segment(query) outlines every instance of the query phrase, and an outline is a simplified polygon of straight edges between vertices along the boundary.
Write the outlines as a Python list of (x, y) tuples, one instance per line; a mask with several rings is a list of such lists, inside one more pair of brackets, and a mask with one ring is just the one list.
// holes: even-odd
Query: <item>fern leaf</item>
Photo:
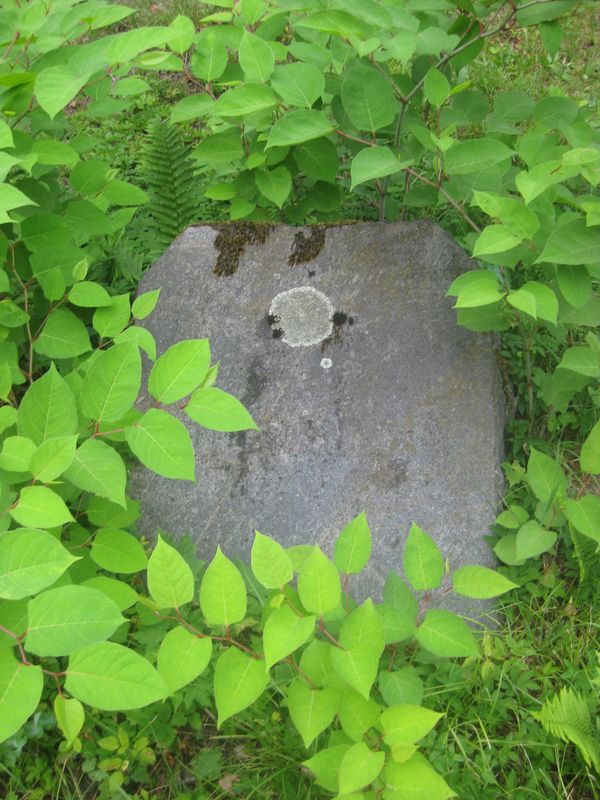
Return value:
[(587, 764), (600, 771), (600, 743), (590, 715), (590, 710), (583, 696), (579, 693), (569, 688), (562, 688), (559, 694), (547, 700), (540, 711), (532, 714), (550, 734), (564, 741), (575, 744)]

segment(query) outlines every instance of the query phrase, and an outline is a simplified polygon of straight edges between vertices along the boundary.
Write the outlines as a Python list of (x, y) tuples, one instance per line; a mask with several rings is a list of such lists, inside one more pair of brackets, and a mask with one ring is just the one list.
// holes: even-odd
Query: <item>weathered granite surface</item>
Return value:
[(187, 421), (197, 452), (197, 484), (166, 480), (142, 470), (134, 478), (133, 490), (142, 500), (141, 530), (153, 535), (158, 527), (176, 534), (190, 532), (201, 556), (212, 557), (218, 541), (228, 555), (248, 555), (255, 528), (285, 544), (317, 543), (330, 554), (336, 535), (355, 514), (365, 509), (374, 535), (373, 557), (357, 593), (379, 596), (387, 570), (401, 571), (402, 545), (413, 519), (434, 537), (454, 568), (467, 563), (493, 564), (493, 557), (483, 538), (494, 516), (501, 490), (503, 400), (492, 338), (459, 328), (445, 292), (452, 278), (471, 266), (466, 255), (437, 225), (423, 221), (387, 224), (365, 223), (302, 229), (280, 226), (253, 237), (265, 241), (247, 245), (236, 262), (235, 250), (245, 229), (218, 230), (210, 226), (191, 227), (146, 274), (139, 292), (162, 287), (160, 303), (145, 323), (157, 339), (159, 353), (181, 338), (209, 337), (214, 358), (222, 362), (218, 385), (243, 400), (262, 430), (232, 435), (207, 431)]

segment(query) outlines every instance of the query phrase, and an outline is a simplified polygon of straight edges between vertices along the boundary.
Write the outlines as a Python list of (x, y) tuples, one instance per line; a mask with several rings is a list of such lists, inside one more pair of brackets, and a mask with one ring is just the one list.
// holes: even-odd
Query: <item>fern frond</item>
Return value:
[(600, 771), (600, 743), (592, 721), (589, 708), (583, 695), (569, 688), (562, 688), (559, 694), (547, 700), (540, 711), (532, 714), (550, 734), (564, 741), (575, 744), (587, 764)]
[(190, 155), (190, 150), (184, 143), (178, 130), (165, 122), (158, 120), (151, 124), (143, 151), (143, 174), (148, 186), (150, 201), (146, 209), (153, 221), (156, 239), (163, 249), (196, 218), (198, 205), (198, 183), (194, 176), (194, 165)]

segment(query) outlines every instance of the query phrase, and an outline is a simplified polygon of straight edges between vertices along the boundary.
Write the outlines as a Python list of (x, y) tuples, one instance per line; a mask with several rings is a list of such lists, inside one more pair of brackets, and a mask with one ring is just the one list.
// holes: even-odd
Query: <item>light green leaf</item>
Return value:
[(298, 592), (302, 603), (305, 609), (320, 616), (334, 609), (339, 605), (341, 593), (341, 586), (338, 572), (335, 566), (323, 553), (319, 547), (315, 548), (304, 562), (298, 577)]
[(358, 742), (349, 748), (342, 760), (339, 771), (339, 788), (340, 794), (348, 794), (370, 784), (377, 778), (383, 767), (385, 759), (385, 753), (371, 751), (364, 742)]
[(128, 293), (112, 297), (110, 305), (104, 306), (97, 309), (94, 314), (92, 320), (92, 325), (102, 339), (116, 337), (127, 325), (130, 318), (130, 302)]
[(357, 645), (368, 645), (378, 658), (384, 650), (384, 642), (382, 624), (371, 599), (369, 598), (355, 609), (344, 619), (339, 635), (339, 642), (342, 647), (349, 649)]
[[(277, 102), (276, 96), (269, 87), (261, 84), (244, 84), (227, 91), (221, 95), (211, 108), (211, 116), (226, 118), (233, 117), (242, 117), (274, 108)], [(221, 135), (224, 136), (229, 135), (229, 130)], [(239, 132), (236, 132), (237, 139), (239, 143)], [(242, 153), (240, 144), (240, 158)]]
[(334, 548), (334, 564), (340, 572), (348, 574), (357, 574), (364, 569), (370, 557), (372, 544), (371, 533), (365, 513), (361, 513), (348, 523), (337, 538)]
[(562, 369), (566, 369), (584, 376), (595, 378), (600, 377), (600, 360), (597, 353), (589, 347), (583, 345), (568, 348), (563, 354), (562, 358), (557, 368)]
[(515, 152), (500, 141), (489, 137), (477, 139), (467, 139), (458, 142), (445, 152), (445, 168), (447, 173), (451, 175), (459, 175), (482, 171), (511, 158)]
[(277, 146), (284, 147), (300, 144), (325, 136), (334, 130), (335, 126), (322, 111), (310, 110), (296, 110), (288, 113), (281, 117), (274, 125), (271, 130), (265, 147), (266, 149)]
[(549, 531), (545, 529), (535, 520), (531, 520), (523, 525), (518, 532), (516, 536), (515, 547), (515, 559), (518, 563), (526, 560), (526, 559), (535, 557), (552, 548), (558, 535), (553, 531)]
[(139, 320), (144, 319), (150, 315), (154, 309), (159, 299), (161, 289), (150, 291), (140, 295), (135, 299), (132, 305), (132, 313), (135, 318)]
[(41, 71), (37, 76), (35, 83), (35, 93), (39, 104), (52, 119), (73, 100), (89, 79), (89, 73), (80, 71), (76, 72), (65, 66), (52, 66)]
[(587, 227), (584, 218), (580, 217), (552, 229), (541, 254), (535, 263), (546, 262), (574, 265), (596, 264), (600, 263), (600, 231), (595, 227)]
[(191, 119), (195, 119), (207, 116), (210, 112), (210, 110), (215, 101), (207, 94), (196, 94), (187, 96), (171, 107), (170, 122), (173, 124)]
[(600, 420), (595, 425), (581, 447), (580, 458), (580, 467), (582, 471), (592, 474), (600, 474)]
[(526, 479), (535, 496), (543, 503), (550, 503), (562, 495), (566, 489), (567, 482), (559, 462), (532, 447), (531, 448), (527, 468)]
[(85, 376), (81, 391), (81, 404), (83, 413), (95, 421), (119, 421), (133, 405), (137, 397), (141, 383), (141, 360), (138, 347), (134, 343), (117, 344), (97, 356)]
[(371, 688), (376, 678), (379, 666), (380, 652), (367, 643), (358, 645), (349, 649), (344, 650), (337, 648), (332, 648), (331, 653), (332, 666), (339, 677), (367, 700), (370, 695)]
[(455, 308), (476, 308), (493, 304), (499, 301), (504, 296), (497, 277), (493, 272), (485, 270), (473, 270), (462, 274), (453, 281), (447, 292), (448, 295), (458, 297)]
[(262, 585), (269, 589), (282, 588), (293, 579), (293, 567), (290, 557), (279, 543), (255, 530), (255, 536), (251, 552), (251, 564), (254, 575)]
[(172, 346), (160, 356), (153, 366), (148, 381), (148, 388), (153, 397), (159, 402), (165, 404), (174, 403), (192, 392), (202, 381), (210, 365), (210, 349), (208, 339), (190, 339), (181, 341)]
[(342, 82), (341, 97), (344, 110), (353, 125), (359, 130), (376, 131), (389, 125), (393, 122), (398, 112), (399, 105), (389, 81), (378, 71), (374, 67), (363, 62), (358, 62), (352, 67), (346, 71)]
[(237, 568), (222, 552), (218, 545), (217, 550), (212, 561), (207, 568), (202, 581), (199, 598), (201, 609), (209, 625), (221, 625), (228, 626), (242, 621), (246, 614), (247, 604), (246, 587), (242, 576)]
[(39, 446), (33, 454), (29, 466), (31, 472), (35, 480), (45, 483), (51, 482), (61, 475), (73, 462), (78, 436), (74, 435), (48, 439)]
[(266, 198), (270, 200), (280, 209), (291, 192), (292, 184), (291, 176), (288, 170), (283, 166), (279, 166), (273, 170), (255, 171), (255, 181), (258, 189)]
[(444, 563), (443, 558), (434, 540), (417, 525), (413, 523), (408, 535), (403, 554), (403, 567), (406, 577), (415, 590), (428, 590), (440, 588), (444, 573)]
[(266, 83), (270, 77), (273, 71), (275, 63), (272, 49), (267, 42), (245, 29), (238, 50), (238, 56), (240, 65), (248, 82), (262, 83)]
[(0, 459), (0, 469), (6, 470), (12, 472), (28, 472), (31, 460), (36, 449), (35, 445), (30, 439), (19, 436), (11, 436), (4, 439)]
[(85, 713), (82, 705), (76, 698), (67, 699), (62, 695), (58, 694), (55, 698), (53, 707), (58, 726), (66, 740), (67, 744), (71, 744), (78, 735), (84, 723), (85, 717)]
[(347, 736), (354, 741), (361, 741), (366, 732), (377, 725), (380, 717), (380, 707), (377, 702), (370, 698), (366, 699), (357, 692), (351, 689), (346, 689), (340, 695), (339, 701), (338, 716), (342, 729)]
[(313, 29), (330, 34), (334, 34), (346, 38), (354, 35), (360, 37), (365, 35), (365, 27), (361, 20), (346, 11), (334, 9), (323, 11), (318, 11), (303, 19), (297, 23), (297, 27)]
[(392, 672), (381, 672), (379, 676), (379, 688), (385, 703), (389, 706), (400, 704), (420, 705), (424, 691), (423, 683), (415, 667), (410, 666), (406, 666)]
[(133, 427), (126, 430), (125, 437), (132, 451), (145, 466), (163, 477), (195, 481), (195, 463), (193, 446), (189, 435), (183, 424), (175, 417), (160, 409), (150, 408)]
[(404, 581), (395, 573), (390, 571), (387, 576), (383, 592), (384, 602), (404, 613), (411, 621), (415, 620), (418, 612), (419, 606), (418, 602), (414, 594), (408, 587)]
[(106, 177), (110, 167), (108, 163), (97, 159), (92, 159), (79, 162), (72, 170), (69, 177), (70, 182), (74, 190), (80, 195), (84, 197), (93, 196), (103, 189), (106, 183)]
[(478, 648), (472, 632), (464, 620), (452, 612), (444, 610), (430, 610), (426, 612), (422, 623), (417, 629), (417, 641), (427, 650), (437, 656), (448, 657), (459, 657), (474, 656), (478, 654)]
[(463, 566), (452, 573), (452, 583), (454, 591), (461, 595), (472, 598), (481, 599), (496, 597), (518, 586), (496, 571), (482, 566)]
[(359, 151), (352, 161), (350, 169), (351, 175), (351, 190), (362, 183), (396, 173), (413, 162), (410, 161), (401, 161), (389, 147), (374, 146), (365, 148)]
[(589, 300), (592, 290), (590, 275), (587, 268), (581, 265), (559, 265), (556, 269), (557, 279), (558, 285), (561, 293), (568, 303), (575, 308), (580, 308)]
[(96, 438), (86, 440), (76, 451), (72, 464), (65, 472), (65, 477), (76, 486), (85, 491), (104, 497), (121, 506), (126, 508), (125, 491), (127, 476), (125, 465), (122, 458), (114, 448)]
[(92, 588), (74, 585), (66, 585), (43, 592), (28, 602), (28, 630), (24, 645), (27, 650), (39, 656), (65, 656), (86, 645), (108, 639), (124, 620), (114, 602), (101, 592)]
[(504, 224), (488, 225), (481, 233), (473, 245), (473, 256), (476, 258), (490, 254), (501, 253), (511, 249), (516, 246), (522, 241), (522, 237), (516, 235), (509, 230)]
[(595, 541), (600, 545), (600, 497), (593, 494), (587, 494), (577, 500), (567, 500), (565, 503), (565, 512), (568, 520), (575, 529), (585, 536)]
[(276, 662), (283, 659), (295, 651), (313, 635), (316, 618), (314, 616), (300, 617), (287, 606), (283, 605), (273, 611), (268, 618), (264, 626), (263, 635), (263, 644), (265, 660), (265, 667), (268, 671)]
[(450, 95), (451, 88), (446, 76), (438, 69), (433, 67), (428, 70), (425, 76), (423, 87), (424, 94), (427, 100), (434, 106), (438, 108), (442, 106), (446, 100)]
[(227, 66), (228, 60), (228, 54), (225, 45), (218, 39), (214, 29), (209, 28), (205, 28), (198, 34), (197, 41), (197, 46), (191, 61), (190, 65), (192, 73), (197, 77), (205, 81), (210, 82), (220, 77)]
[(189, 49), (194, 39), (195, 33), (195, 26), (193, 21), (187, 16), (179, 14), (170, 22), (169, 26), (177, 35), (171, 36), (168, 41), (168, 47), (177, 53), (182, 54)]
[(61, 497), (52, 490), (43, 486), (27, 486), (22, 488), (16, 505), (10, 509), (10, 514), (19, 525), (35, 528), (50, 528), (57, 527), (72, 521), (73, 517)]
[(37, 708), (41, 697), (43, 685), (43, 676), (41, 666), (25, 665), (17, 661), (14, 657), (11, 650), (0, 650), (0, 742), (4, 741), (16, 733)]
[(109, 206), (113, 206), (128, 207), (141, 205), (147, 203), (149, 200), (147, 193), (137, 186), (128, 182), (120, 180), (112, 180), (106, 186), (100, 195), (101, 199), (108, 202)]
[(25, 528), (18, 528), (0, 534), (0, 597), (15, 600), (35, 594), (51, 585), (66, 571), (68, 567), (79, 559), (71, 555), (67, 549), (53, 536), (45, 531)]
[(325, 89), (325, 79), (322, 72), (313, 65), (304, 63), (289, 63), (275, 67), (270, 84), (287, 106), (311, 108), (315, 102), (323, 93)]
[(119, 573), (134, 573), (146, 569), (148, 564), (148, 559), (141, 543), (135, 536), (125, 531), (114, 528), (105, 528), (97, 531), (92, 544), (90, 555), (97, 565), (110, 572)]
[(297, 678), (290, 683), (288, 690), (288, 708), (292, 721), (302, 738), (305, 747), (308, 748), (318, 735), (330, 725), (334, 718), (338, 707), (338, 693), (332, 689), (314, 689), (308, 686), (302, 678)]
[(41, 164), (54, 166), (63, 165), (71, 169), (79, 160), (79, 154), (74, 149), (64, 142), (49, 140), (38, 140), (34, 142), (31, 151), (37, 156), (36, 163)]
[(157, 659), (157, 670), (167, 686), (169, 693), (173, 693), (187, 685), (197, 678), (207, 667), (212, 653), (212, 641), (210, 637), (200, 638), (179, 625), (167, 633), (160, 646)]
[(25, 206), (37, 206), (38, 204), (18, 189), (10, 184), (0, 183), (0, 223), (13, 222), (6, 212)]
[(224, 721), (250, 705), (262, 694), (268, 683), (268, 674), (264, 668), (264, 663), (243, 653), (235, 647), (231, 647), (219, 656), (215, 665), (214, 686), (215, 698), (218, 714), (218, 726), (220, 727)]
[(139, 595), (129, 584), (117, 579), (100, 575), (84, 581), (81, 585), (96, 589), (104, 594), (112, 600), (120, 611), (128, 609), (138, 601)]
[(70, 311), (63, 309), (58, 309), (51, 314), (44, 325), (40, 334), (34, 343), (34, 351), (51, 359), (72, 358), (91, 350), (90, 340), (86, 327), (83, 322)]
[(253, 429), (259, 430), (249, 413), (238, 399), (227, 393), (214, 387), (198, 388), (192, 395), (185, 408), (187, 415), (193, 420), (207, 429), (229, 432)]
[(345, 744), (330, 747), (320, 751), (311, 758), (302, 762), (304, 766), (313, 772), (316, 777), (317, 784), (331, 792), (337, 793), (339, 785), (338, 777), (340, 765), (345, 754), (351, 745)]
[(384, 778), (387, 787), (383, 796), (384, 800), (446, 800), (457, 795), (420, 753), (416, 753), (407, 760), (401, 763), (388, 761), (384, 773)]
[(379, 619), (385, 644), (394, 644), (408, 639), (413, 637), (415, 633), (415, 625), (413, 619), (404, 612), (393, 606), (385, 604), (379, 604), (375, 607), (375, 611)]
[(159, 608), (178, 609), (183, 605), (191, 601), (194, 595), (194, 577), (189, 565), (177, 550), (165, 542), (159, 534), (156, 545), (149, 559), (147, 577), (149, 591), (152, 598)]
[(10, 148), (14, 147), (14, 140), (12, 130), (8, 124), (4, 121), (0, 119), (0, 149)]
[(38, 445), (47, 439), (75, 434), (78, 424), (78, 417), (73, 394), (67, 383), (58, 373), (53, 364), (50, 369), (29, 387), (20, 403), (17, 422), (19, 435), (32, 439)]
[(306, 142), (293, 150), (293, 157), (300, 171), (310, 178), (335, 184), (339, 163), (337, 149), (331, 140), (327, 138), (321, 138)]
[(147, 660), (135, 652), (121, 645), (110, 642), (102, 642), (86, 646), (72, 654), (69, 661), (65, 686), (67, 691), (82, 702), (95, 708), (110, 711), (120, 711), (142, 707), (165, 697), (167, 693), (167, 688), (162, 678)]

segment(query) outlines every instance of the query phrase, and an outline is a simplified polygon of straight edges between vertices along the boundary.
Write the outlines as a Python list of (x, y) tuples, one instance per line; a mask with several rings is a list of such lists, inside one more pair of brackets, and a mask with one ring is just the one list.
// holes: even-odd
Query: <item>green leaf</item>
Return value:
[[(187, 96), (171, 107), (170, 122), (173, 124), (191, 119), (197, 119), (208, 115), (215, 101), (208, 94), (196, 94)], [(193, 68), (194, 59), (192, 59), (192, 66)], [(210, 64), (207, 68), (210, 69)]]
[(199, 598), (201, 608), (208, 624), (229, 626), (242, 621), (246, 615), (247, 605), (246, 587), (241, 574), (235, 566), (222, 552), (218, 545), (217, 550), (212, 561), (207, 568), (202, 581)]
[(198, 388), (192, 395), (185, 408), (187, 415), (193, 420), (207, 429), (221, 431), (230, 432), (253, 429), (258, 430), (256, 423), (240, 401), (228, 393), (214, 387)]
[(62, 695), (58, 694), (55, 698), (53, 707), (58, 726), (69, 745), (75, 740), (83, 726), (85, 718), (85, 713), (82, 705), (76, 698), (67, 699)]
[(21, 191), (12, 185), (0, 183), (0, 223), (13, 222), (6, 212), (25, 206), (34, 206), (39, 205)]
[(35, 480), (45, 483), (51, 482), (61, 475), (73, 462), (78, 437), (74, 435), (48, 439), (39, 446), (33, 454), (29, 465), (29, 469)]
[(345, 648), (351, 648), (357, 645), (368, 645), (378, 658), (384, 650), (384, 642), (382, 624), (370, 598), (351, 612), (344, 620), (339, 635), (339, 644)]
[(582, 534), (600, 544), (600, 497), (592, 494), (587, 494), (577, 500), (567, 500), (565, 503), (565, 512), (568, 520), (573, 527)]
[(580, 455), (580, 467), (582, 471), (592, 474), (600, 474), (600, 420), (594, 426), (582, 445)]
[[(268, 87), (261, 84), (243, 84), (222, 94), (215, 103), (211, 110), (211, 116), (226, 118), (233, 117), (242, 117), (274, 108), (277, 102), (274, 92)], [(239, 141), (239, 132), (237, 136)]]
[(417, 630), (416, 638), (423, 648), (437, 656), (448, 657), (457, 657), (474, 656), (478, 654), (478, 648), (472, 632), (464, 620), (452, 612), (444, 610), (429, 610)]
[(149, 593), (159, 608), (178, 609), (183, 605), (192, 601), (194, 594), (194, 577), (189, 565), (177, 550), (165, 542), (159, 534), (156, 545), (149, 559), (147, 577)]
[(139, 320), (144, 319), (150, 315), (154, 309), (159, 299), (161, 289), (150, 291), (139, 295), (132, 304), (132, 313), (134, 317)]
[(139, 597), (138, 593), (128, 584), (120, 580), (100, 575), (84, 581), (81, 585), (96, 589), (102, 592), (113, 601), (120, 611), (128, 609), (138, 601)]
[(68, 567), (79, 559), (71, 555), (67, 549), (53, 536), (45, 531), (25, 528), (19, 528), (0, 534), (0, 597), (15, 600), (35, 594), (51, 585), (66, 571)]
[(427, 100), (434, 106), (438, 108), (442, 106), (451, 93), (451, 87), (445, 75), (436, 68), (432, 67), (428, 71), (425, 76), (423, 87), (424, 94)]
[(255, 536), (251, 552), (251, 564), (254, 575), (263, 586), (270, 589), (282, 588), (293, 579), (293, 568), (291, 558), (279, 543), (255, 530)]
[(149, 201), (148, 195), (140, 188), (128, 182), (120, 180), (112, 180), (106, 186), (101, 194), (101, 198), (108, 202), (109, 206), (115, 206), (128, 207), (141, 205)]
[(408, 535), (403, 554), (403, 569), (406, 577), (415, 590), (428, 590), (440, 588), (444, 574), (444, 563), (443, 558), (434, 540), (413, 522)]
[(384, 778), (387, 787), (383, 796), (384, 800), (446, 800), (457, 795), (420, 753), (416, 753), (407, 760), (401, 763), (396, 763), (392, 760), (388, 761), (384, 773)]
[(451, 175), (459, 175), (482, 171), (511, 158), (515, 152), (500, 141), (489, 137), (477, 139), (470, 139), (459, 141), (445, 152), (445, 171)]
[(307, 177), (335, 184), (339, 163), (338, 153), (335, 145), (327, 138), (320, 138), (305, 143), (293, 149), (293, 156), (299, 170), (304, 173)]
[(134, 573), (146, 569), (148, 564), (148, 559), (141, 543), (135, 536), (125, 531), (113, 528), (105, 528), (97, 531), (94, 537), (90, 553), (91, 557), (97, 565), (110, 572), (119, 573)]
[(127, 326), (130, 316), (130, 303), (128, 294), (125, 294), (112, 297), (110, 305), (104, 306), (97, 309), (93, 316), (92, 323), (94, 328), (98, 333), (102, 339), (115, 337)]
[(360, 37), (365, 35), (364, 24), (352, 14), (342, 10), (332, 9), (334, 10), (320, 11), (313, 14), (297, 23), (297, 27), (313, 29), (330, 34), (334, 34), (346, 38), (354, 35)]
[(268, 683), (268, 675), (264, 668), (264, 663), (243, 653), (235, 647), (230, 647), (219, 656), (215, 665), (214, 686), (215, 699), (218, 713), (218, 728), (222, 725), (224, 721), (250, 705), (262, 694)]
[(552, 161), (534, 165), (528, 172), (521, 172), (516, 176), (515, 181), (517, 188), (523, 197), (527, 205), (544, 192), (551, 186), (564, 181), (576, 175), (578, 171), (578, 167), (563, 166), (559, 160)]
[(582, 345), (568, 348), (563, 354), (562, 358), (557, 368), (562, 369), (566, 369), (584, 376), (595, 378), (600, 377), (600, 367), (598, 354), (589, 347)]
[(34, 142), (31, 150), (37, 157), (36, 162), (40, 164), (55, 166), (63, 165), (71, 169), (79, 160), (79, 154), (74, 149), (64, 142), (49, 140), (38, 140)]
[(490, 254), (501, 253), (511, 249), (516, 246), (522, 241), (522, 237), (514, 235), (505, 225), (498, 224), (488, 226), (483, 230), (476, 240), (473, 246), (473, 256), (476, 258)]
[(201, 382), (205, 376), (210, 366), (210, 349), (208, 339), (191, 339), (181, 341), (172, 346), (158, 358), (150, 373), (148, 381), (148, 388), (153, 397), (159, 402), (165, 404), (174, 403), (192, 392)]
[(338, 537), (334, 547), (334, 564), (340, 572), (348, 574), (357, 574), (364, 569), (370, 557), (372, 544), (371, 533), (365, 513), (361, 513), (348, 523)]
[(87, 82), (89, 78), (89, 73), (80, 71), (76, 72), (65, 66), (52, 66), (41, 71), (37, 76), (35, 83), (35, 93), (39, 104), (42, 108), (52, 119), (75, 98), (81, 89)]
[(392, 672), (381, 672), (379, 676), (379, 688), (385, 703), (389, 706), (400, 704), (420, 705), (424, 691), (423, 683), (415, 667), (407, 666)]
[(310, 110), (298, 110), (287, 113), (275, 123), (270, 132), (265, 149), (277, 146), (283, 147), (301, 144), (325, 136), (334, 130), (335, 126), (322, 111)]
[(302, 603), (305, 609), (320, 616), (334, 609), (339, 605), (341, 593), (341, 586), (338, 572), (335, 566), (323, 553), (319, 547), (315, 548), (304, 562), (298, 577), (298, 592)]
[(195, 465), (193, 445), (185, 427), (178, 419), (163, 410), (150, 408), (134, 426), (126, 430), (125, 437), (132, 451), (145, 466), (163, 477), (195, 481)]
[(351, 176), (351, 190), (362, 183), (396, 173), (400, 171), (411, 163), (410, 161), (401, 161), (392, 151), (389, 147), (372, 146), (360, 150), (353, 160), (350, 168)]
[(383, 592), (384, 602), (397, 609), (403, 612), (410, 620), (414, 621), (418, 613), (419, 605), (415, 596), (402, 579), (395, 573), (390, 571), (387, 576)]
[(50, 315), (39, 336), (35, 341), (33, 347), (36, 353), (51, 358), (73, 358), (87, 352), (92, 349), (87, 329), (83, 323), (73, 312), (63, 308), (59, 308)]
[(0, 120), (0, 149), (10, 148), (14, 147), (14, 140), (12, 130), (8, 124), (2, 120)]
[(187, 685), (197, 678), (207, 667), (212, 654), (212, 641), (210, 637), (200, 638), (179, 625), (167, 633), (160, 646), (157, 659), (157, 670), (167, 686), (169, 693), (173, 693)]
[(385, 644), (392, 644), (403, 641), (413, 637), (415, 633), (415, 625), (413, 619), (404, 612), (393, 606), (385, 604), (378, 604), (375, 609), (377, 615), (380, 623)]
[(331, 653), (332, 666), (339, 677), (367, 700), (370, 695), (371, 688), (376, 678), (379, 666), (380, 650), (374, 648), (367, 642), (345, 650), (337, 648), (332, 648)]
[(336, 714), (338, 703), (338, 693), (332, 689), (314, 689), (308, 686), (302, 678), (297, 678), (289, 684), (287, 700), (288, 708), (292, 721), (302, 738), (305, 747), (308, 748), (318, 735), (330, 725)]
[(58, 373), (53, 364), (50, 369), (30, 386), (23, 397), (19, 406), (17, 423), (19, 435), (32, 439), (38, 445), (48, 439), (75, 434), (78, 426), (78, 417), (73, 394), (68, 384)]
[(548, 262), (573, 265), (594, 264), (600, 263), (600, 231), (595, 227), (587, 227), (583, 216), (552, 229), (541, 254), (535, 263)]
[(97, 283), (90, 281), (82, 281), (77, 283), (71, 288), (68, 298), (70, 303), (77, 306), (89, 308), (95, 308), (105, 306), (111, 304), (111, 297), (103, 286)]
[(292, 189), (292, 182), (290, 172), (283, 166), (279, 166), (274, 170), (256, 171), (255, 176), (255, 181), (258, 189), (265, 197), (273, 202), (278, 208), (282, 208)]
[(452, 583), (454, 591), (461, 595), (472, 598), (481, 599), (496, 597), (518, 586), (496, 571), (485, 567), (477, 566), (463, 566), (452, 573)]
[(117, 344), (97, 356), (85, 376), (81, 391), (81, 405), (83, 413), (90, 418), (99, 422), (120, 420), (133, 405), (137, 397), (141, 383), (141, 359), (138, 347), (132, 343)]
[(177, 53), (182, 54), (190, 48), (195, 36), (195, 26), (193, 21), (187, 16), (179, 14), (170, 22), (169, 27), (177, 34), (169, 38), (168, 43), (169, 48)]
[(337, 793), (339, 785), (338, 778), (340, 765), (345, 754), (349, 748), (349, 745), (344, 744), (327, 748), (319, 752), (311, 758), (302, 762), (304, 766), (313, 772), (319, 785), (331, 792)]
[(448, 295), (458, 297), (455, 308), (476, 308), (493, 304), (501, 300), (504, 296), (497, 277), (493, 272), (486, 270), (473, 270), (462, 274), (453, 281), (447, 292)]
[(590, 275), (586, 267), (579, 265), (570, 265), (572, 266), (559, 265), (556, 269), (558, 286), (562, 295), (570, 305), (576, 308), (580, 308), (589, 300), (592, 290)]
[(354, 741), (361, 741), (366, 732), (377, 725), (380, 717), (380, 706), (372, 698), (366, 699), (352, 689), (347, 689), (341, 693), (339, 700), (338, 716), (342, 729), (347, 736)]
[(283, 605), (273, 611), (267, 619), (263, 632), (263, 644), (266, 670), (270, 669), (276, 662), (283, 659), (295, 651), (313, 635), (316, 618), (314, 616), (300, 617), (287, 606)]
[(238, 56), (240, 65), (248, 82), (262, 83), (266, 83), (270, 77), (273, 71), (275, 63), (272, 49), (267, 42), (245, 29), (238, 50)]
[(72, 521), (73, 517), (61, 497), (52, 490), (43, 486), (28, 486), (22, 488), (16, 505), (10, 509), (10, 514), (19, 525), (35, 528), (50, 528), (57, 527)]
[(399, 704), (384, 710), (381, 716), (381, 724), (384, 735), (384, 741), (390, 746), (401, 743), (416, 743), (431, 731), (436, 724), (444, 715), (418, 705), (406, 704)]
[(385, 753), (371, 751), (364, 742), (358, 742), (349, 748), (342, 760), (339, 771), (339, 788), (340, 794), (348, 794), (370, 784), (377, 778), (383, 767), (385, 759)]
[(342, 82), (341, 95), (344, 110), (353, 125), (359, 130), (376, 131), (389, 125), (393, 122), (398, 112), (399, 105), (389, 81), (378, 71), (374, 67), (362, 62), (358, 62), (346, 71)]
[(6, 470), (12, 472), (28, 472), (31, 460), (35, 451), (35, 445), (31, 440), (24, 437), (16, 436), (10, 436), (5, 439), (3, 443), (2, 451), (0, 455), (0, 469)]
[(563, 494), (567, 486), (567, 482), (559, 462), (531, 447), (527, 468), (526, 479), (535, 496), (543, 503), (549, 503)]
[(498, 219), (518, 240), (531, 239), (540, 227), (540, 223), (537, 214), (516, 198), (500, 196), (501, 195), (475, 190), (473, 194), (473, 203), (480, 207), (488, 216)]
[(166, 696), (167, 688), (162, 678), (145, 658), (124, 646), (110, 642), (102, 642), (86, 646), (71, 655), (68, 666), (65, 687), (67, 691), (82, 702), (95, 708), (110, 711), (119, 711), (143, 707)]
[(104, 497), (121, 506), (126, 508), (125, 491), (127, 476), (125, 465), (117, 450), (96, 438), (86, 440), (76, 451), (72, 464), (65, 472), (65, 477), (76, 486), (84, 491)]
[(14, 657), (11, 650), (0, 650), (0, 742), (4, 741), (17, 732), (37, 708), (41, 697), (43, 685), (43, 675), (41, 666), (25, 665), (17, 661)]
[(315, 102), (323, 93), (325, 89), (325, 79), (322, 72), (313, 65), (304, 63), (292, 63), (276, 66), (271, 79), (271, 85), (287, 106), (292, 107), (298, 107), (311, 108)]
[(94, 196), (104, 188), (107, 174), (110, 168), (109, 164), (103, 161), (96, 159), (92, 159), (79, 162), (72, 170), (69, 176), (69, 180), (74, 190), (80, 195), (84, 197)]
[(27, 650), (39, 656), (65, 656), (86, 645), (108, 639), (124, 620), (114, 602), (101, 592), (92, 588), (73, 585), (66, 585), (43, 592), (28, 602), (28, 630), (24, 645)]
[(535, 557), (552, 548), (556, 540), (557, 536), (556, 532), (545, 530), (536, 520), (531, 520), (523, 525), (518, 532), (516, 536), (515, 547), (515, 558), (518, 563), (526, 560), (526, 559)]
[(220, 77), (226, 69), (228, 61), (228, 55), (226, 47), (217, 37), (214, 29), (209, 28), (205, 28), (197, 35), (197, 46), (190, 64), (191, 70), (194, 75), (202, 80), (210, 82)]

